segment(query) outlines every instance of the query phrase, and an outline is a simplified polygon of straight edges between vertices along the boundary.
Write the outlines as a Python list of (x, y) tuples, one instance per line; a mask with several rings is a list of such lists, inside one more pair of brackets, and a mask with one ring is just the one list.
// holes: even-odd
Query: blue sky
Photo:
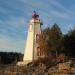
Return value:
[(41, 21), (42, 19), (43, 24), (43, 28), (50, 26), (50, 27), (55, 23), (57, 23), (61, 29), (63, 33), (67, 33), (69, 29), (70, 29), (74, 28), (75, 24), (75, 0), (0, 0), (0, 51), (5, 51), (22, 52), (23, 54), (25, 45), (27, 34), (27, 27), (28, 21), (31, 17), (31, 15), (34, 10), (37, 11), (37, 12), (40, 16)]

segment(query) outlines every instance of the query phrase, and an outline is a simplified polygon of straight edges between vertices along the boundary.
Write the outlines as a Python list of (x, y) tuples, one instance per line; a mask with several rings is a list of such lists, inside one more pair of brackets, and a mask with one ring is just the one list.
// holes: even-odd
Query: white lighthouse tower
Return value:
[(39, 15), (34, 11), (30, 20), (29, 19), (28, 28), (28, 33), (26, 43), (24, 56), (23, 60), (26, 64), (33, 61), (34, 59), (35, 61), (38, 57), (43, 56), (43, 53), (41, 53), (41, 50), (37, 42), (38, 42), (39, 36), (39, 35), (41, 32), (41, 26), (42, 24), (39, 18)]

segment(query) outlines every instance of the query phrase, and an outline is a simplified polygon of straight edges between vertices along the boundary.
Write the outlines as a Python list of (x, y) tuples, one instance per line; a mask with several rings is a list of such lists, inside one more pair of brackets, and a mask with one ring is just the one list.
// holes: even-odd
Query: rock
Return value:
[(59, 70), (69, 70), (70, 68), (70, 64), (68, 63), (59, 63), (58, 66)]

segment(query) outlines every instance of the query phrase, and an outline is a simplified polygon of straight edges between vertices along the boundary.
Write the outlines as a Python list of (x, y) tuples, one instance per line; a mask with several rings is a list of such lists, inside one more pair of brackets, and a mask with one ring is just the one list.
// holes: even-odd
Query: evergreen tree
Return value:
[(43, 48), (43, 50), (48, 56), (51, 52), (54, 53), (58, 53), (58, 50), (59, 52), (62, 48), (62, 33), (60, 29), (57, 24), (55, 24), (51, 27), (53, 28), (47, 28), (43, 30), (40, 36), (40, 38), (39, 45), (42, 50)]
[(75, 56), (75, 29), (71, 30), (70, 29), (69, 33), (64, 36), (64, 41), (65, 39), (64, 44), (66, 54), (73, 56)]
[(48, 43), (49, 47), (49, 51), (51, 51), (55, 53), (56, 55), (56, 57), (58, 53), (61, 52), (62, 46), (62, 42), (63, 36), (62, 38), (62, 33), (58, 25), (56, 24), (54, 24), (52, 28), (50, 30), (49, 35), (49, 39)]

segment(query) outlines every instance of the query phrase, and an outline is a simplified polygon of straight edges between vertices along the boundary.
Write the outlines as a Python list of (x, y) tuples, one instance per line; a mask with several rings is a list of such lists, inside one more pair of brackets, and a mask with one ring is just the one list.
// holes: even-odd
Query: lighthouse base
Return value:
[(31, 60), (25, 60), (27, 61), (22, 61), (17, 63), (18, 66), (24, 66), (33, 61)]

